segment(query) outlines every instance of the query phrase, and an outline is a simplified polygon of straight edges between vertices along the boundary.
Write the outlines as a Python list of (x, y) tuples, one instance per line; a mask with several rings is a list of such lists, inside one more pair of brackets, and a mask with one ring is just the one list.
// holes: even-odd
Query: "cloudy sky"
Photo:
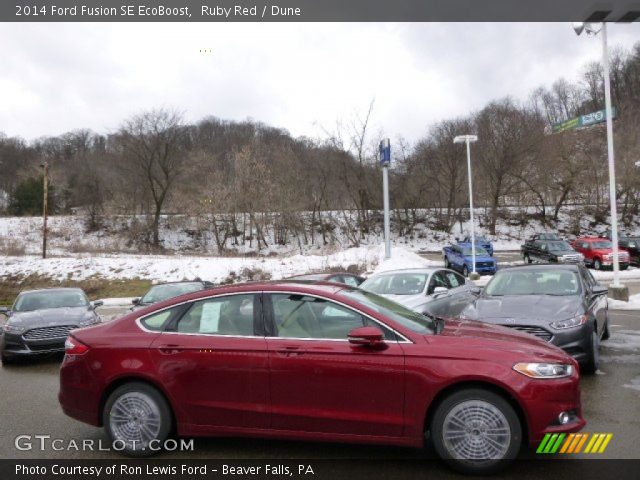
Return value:
[[(505, 94), (524, 100), (535, 86), (551, 84), (557, 78), (577, 79), (585, 62), (600, 59), (600, 39), (575, 36), (569, 24), (455, 24), (353, 24), (219, 24), (122, 24), (0, 24), (0, 117), (0, 132), (30, 140), (44, 135), (56, 135), (78, 128), (90, 128), (101, 134), (115, 130), (124, 118), (146, 109), (164, 106), (181, 110), (190, 122), (210, 115), (238, 121), (249, 118), (289, 130), (294, 135), (321, 137), (334, 130), (337, 121), (347, 122), (365, 110), (374, 98), (374, 129), (415, 142), (434, 121), (466, 114)], [(612, 24), (609, 29), (610, 44), (629, 48), (640, 39), (640, 23), (629, 25)]]

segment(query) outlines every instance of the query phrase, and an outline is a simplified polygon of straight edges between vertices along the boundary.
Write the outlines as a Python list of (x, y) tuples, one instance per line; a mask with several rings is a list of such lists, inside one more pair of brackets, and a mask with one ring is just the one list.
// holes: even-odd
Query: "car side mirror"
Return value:
[(377, 327), (366, 326), (353, 329), (348, 334), (348, 340), (351, 345), (366, 347), (377, 349), (382, 349), (386, 347), (386, 345), (383, 332)]
[(436, 297), (447, 293), (448, 291), (448, 289), (444, 287), (440, 286), (436, 286), (431, 294)]
[(138, 305), (140, 302), (140, 298), (135, 298), (132, 300), (132, 304), (134, 305)]
[(92, 305), (93, 309), (100, 307), (104, 305), (104, 301), (102, 300), (97, 300), (93, 302), (92, 301)]
[(608, 288), (605, 286), (597, 285), (592, 288), (591, 292), (593, 296), (597, 296), (601, 295), (609, 293), (608, 292)]
[(0, 306), (0, 315), (2, 315), (9, 318), (11, 311), (9, 308), (10, 307)]
[(480, 295), (482, 291), (482, 288), (477, 286), (473, 286), (475, 287), (470, 288), (470, 292), (475, 295)]

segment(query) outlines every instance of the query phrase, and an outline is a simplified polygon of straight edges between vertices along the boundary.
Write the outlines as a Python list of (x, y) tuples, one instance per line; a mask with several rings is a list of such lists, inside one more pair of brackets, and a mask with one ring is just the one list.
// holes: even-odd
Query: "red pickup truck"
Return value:
[[(575, 240), (572, 245), (575, 250), (583, 254), (585, 258), (585, 264), (593, 267), (598, 270), (607, 267), (613, 267), (613, 245), (609, 239), (597, 237), (580, 237)], [(623, 249), (619, 249), (618, 257), (620, 269), (625, 270), (628, 268), (630, 261), (629, 253)]]

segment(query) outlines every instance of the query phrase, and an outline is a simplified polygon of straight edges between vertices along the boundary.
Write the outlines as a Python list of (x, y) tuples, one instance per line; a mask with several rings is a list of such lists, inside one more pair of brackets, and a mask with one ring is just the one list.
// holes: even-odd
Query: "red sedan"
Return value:
[(460, 470), (486, 473), (516, 456), (522, 442), (536, 445), (547, 432), (574, 432), (584, 427), (580, 401), (578, 365), (559, 349), (532, 336), (496, 326), (469, 321), (430, 319), (374, 294), (334, 283), (304, 284), (297, 282), (267, 282), (218, 288), (191, 293), (136, 311), (109, 323), (72, 331), (61, 370), (59, 400), (66, 415), (96, 426), (104, 426), (111, 440), (125, 446), (125, 454), (146, 455), (174, 429), (179, 436), (248, 436), (397, 445), (420, 448), (429, 436), (440, 456)]

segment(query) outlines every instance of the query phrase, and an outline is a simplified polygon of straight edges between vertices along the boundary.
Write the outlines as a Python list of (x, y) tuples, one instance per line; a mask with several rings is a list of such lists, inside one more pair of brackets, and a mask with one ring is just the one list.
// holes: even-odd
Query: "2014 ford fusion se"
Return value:
[(61, 370), (59, 399), (65, 414), (92, 425), (103, 426), (112, 441), (118, 441), (128, 455), (152, 454), (151, 442), (158, 446), (173, 430), (180, 436), (246, 436), (397, 445), (420, 448), (430, 437), (438, 454), (454, 467), (472, 473), (492, 471), (517, 455), (522, 443), (537, 444), (547, 432), (576, 432), (586, 424), (582, 417), (577, 363), (561, 350), (533, 336), (497, 326), (471, 321), (430, 319), (376, 294), (333, 283), (309, 284), (285, 281), (230, 286), (190, 293), (129, 314), (111, 322), (71, 332)]

